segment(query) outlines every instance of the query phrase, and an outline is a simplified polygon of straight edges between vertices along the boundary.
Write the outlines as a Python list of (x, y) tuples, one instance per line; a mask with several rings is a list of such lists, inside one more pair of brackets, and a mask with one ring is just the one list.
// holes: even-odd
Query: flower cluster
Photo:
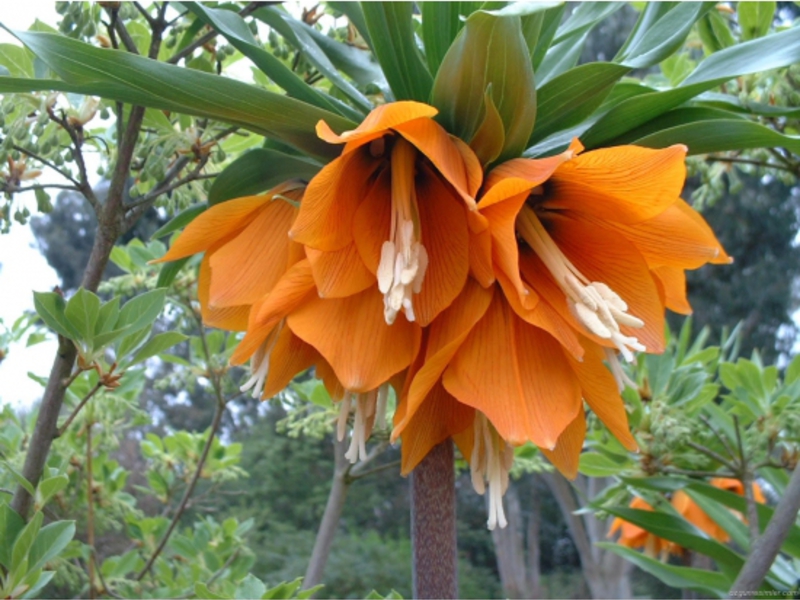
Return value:
[(409, 473), (434, 446), (452, 437), (470, 464), (476, 491), (489, 490), (489, 527), (505, 525), (502, 503), (515, 446), (532, 441), (565, 475), (574, 476), (585, 433), (584, 402), (628, 449), (636, 449), (619, 393), (626, 383), (618, 356), (630, 361), (635, 351), (662, 352), (665, 307), (687, 314), (684, 270), (729, 259), (702, 218), (681, 199), (686, 149), (680, 145), (661, 150), (627, 146), (585, 152), (576, 140), (565, 153), (545, 159), (513, 159), (485, 173), (473, 150), (433, 121), (437, 109), (411, 101), (386, 104), (373, 110), (357, 128), (337, 135), (322, 121), (316, 129), (323, 140), (342, 146), (341, 154), (306, 184), (290, 181), (264, 195), (233, 200), (212, 207), (189, 225), (162, 260), (173, 260), (205, 250), (198, 287), (204, 318), (209, 325), (247, 332), (232, 357), (233, 365), (250, 361), (252, 376), (244, 387), (263, 399), (276, 394), (299, 372), (312, 366), (340, 407), (339, 437), (353, 413), (350, 460), (361, 458), (374, 424), (383, 422), (389, 386), (398, 394), (392, 439), (402, 438), (402, 472)]
[[(679, 545), (647, 531), (640, 527), (618, 517), (613, 520), (608, 537), (620, 532), (618, 543), (630, 548), (642, 548), (647, 555), (654, 558), (658, 556), (665, 561), (670, 554), (678, 556), (685, 554), (685, 549)], [(715, 521), (683, 490), (678, 490), (672, 496), (671, 505), (680, 516), (713, 539), (723, 543), (730, 541), (730, 535)], [(709, 483), (715, 487), (744, 496), (744, 487), (740, 480), (729, 478), (713, 478)], [(640, 497), (635, 497), (630, 504), (630, 508), (648, 511), (654, 510), (650, 504)], [(766, 500), (758, 483), (752, 483), (754, 501), (764, 504)], [(744, 520), (741, 514), (735, 513), (740, 519)]]

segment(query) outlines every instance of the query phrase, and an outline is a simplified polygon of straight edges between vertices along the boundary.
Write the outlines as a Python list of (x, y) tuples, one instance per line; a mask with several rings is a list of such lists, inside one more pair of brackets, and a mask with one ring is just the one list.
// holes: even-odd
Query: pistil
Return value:
[(392, 198), (391, 221), (389, 240), (383, 243), (377, 274), (379, 288), (384, 297), (384, 313), (387, 324), (392, 324), (401, 310), (409, 321), (415, 321), (412, 295), (420, 292), (425, 273), (428, 265), (428, 255), (420, 240), (420, 232), (415, 185), (415, 167), (416, 149), (399, 135), (391, 151)]
[(544, 263), (566, 295), (570, 309), (577, 320), (591, 333), (601, 338), (610, 340), (628, 362), (634, 361), (633, 351), (646, 351), (646, 347), (638, 341), (636, 337), (623, 335), (620, 326), (639, 328), (645, 326), (643, 321), (628, 313), (628, 304), (605, 283), (591, 281), (583, 275), (558, 247), (546, 230), (532, 208), (524, 206), (517, 217), (516, 226), (518, 232)]
[(375, 424), (380, 428), (385, 428), (386, 419), (385, 415), (388, 392), (388, 385), (384, 384), (378, 388), (365, 393), (346, 392), (340, 403), (339, 414), (337, 421), (337, 440), (342, 441), (346, 434), (346, 425), (352, 408), (354, 413), (351, 440), (345, 456), (352, 464), (367, 459), (366, 442), (370, 437)]
[(269, 364), (271, 352), (276, 343), (283, 325), (282, 320), (270, 333), (262, 344), (256, 351), (250, 361), (250, 365), (251, 377), (240, 388), (241, 393), (252, 389), (252, 398), (260, 398), (263, 392), (264, 385), (268, 377), (269, 369)]
[(474, 442), (470, 463), (472, 483), (476, 492), (482, 495), (486, 492), (486, 485), (488, 484), (489, 495), (487, 528), (493, 531), (498, 524), (502, 529), (508, 525), (504, 512), (502, 498), (509, 485), (509, 472), (513, 463), (514, 453), (513, 448), (502, 439), (483, 414), (477, 412), (474, 424)]

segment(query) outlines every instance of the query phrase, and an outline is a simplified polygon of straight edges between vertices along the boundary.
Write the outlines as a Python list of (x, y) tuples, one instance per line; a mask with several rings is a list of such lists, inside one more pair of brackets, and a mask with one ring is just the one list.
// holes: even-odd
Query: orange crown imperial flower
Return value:
[(354, 424), (348, 458), (354, 461), (366, 455), (366, 442), (374, 426), (382, 426), (390, 385), (399, 395), (392, 436), (403, 441), (402, 472), (409, 473), (436, 444), (453, 437), (470, 464), (476, 491), (489, 493), (489, 527), (505, 525), (502, 502), (515, 445), (534, 442), (563, 473), (574, 478), (586, 432), (584, 402), (627, 448), (636, 449), (620, 393), (627, 380), (617, 355), (631, 361), (634, 351), (662, 352), (665, 307), (687, 314), (684, 271), (706, 263), (730, 261), (703, 219), (679, 198), (685, 175), (683, 145), (660, 150), (626, 146), (584, 152), (577, 139), (563, 154), (543, 159), (515, 159), (499, 165), (485, 177), (475, 152), (433, 120), (436, 108), (405, 100), (376, 107), (356, 129), (336, 134), (322, 121), (316, 126), (320, 138), (343, 147), (341, 153), (306, 184), (288, 181), (264, 195), (232, 200), (212, 207), (187, 227), (163, 260), (172, 260), (205, 250), (199, 277), (200, 304), (206, 324), (247, 332), (230, 359), (233, 365), (250, 361), (251, 377), (242, 388), (262, 398), (274, 395), (298, 373), (313, 366), (340, 408), (337, 432), (341, 440), (352, 412)]

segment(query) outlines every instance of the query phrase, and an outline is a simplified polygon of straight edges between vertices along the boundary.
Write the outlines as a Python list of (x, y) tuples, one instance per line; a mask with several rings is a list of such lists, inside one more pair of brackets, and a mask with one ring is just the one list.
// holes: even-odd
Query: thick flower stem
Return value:
[(458, 598), (457, 577), (456, 515), (454, 453), (452, 441), (448, 439), (432, 449), (411, 474), (411, 519), (413, 583), (413, 597), (418, 599), (433, 598)]

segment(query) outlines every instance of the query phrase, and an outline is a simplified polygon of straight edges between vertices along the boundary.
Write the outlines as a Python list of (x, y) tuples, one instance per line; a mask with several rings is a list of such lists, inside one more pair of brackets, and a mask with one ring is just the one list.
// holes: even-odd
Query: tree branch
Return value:
[(80, 186), (80, 182), (72, 177), (53, 163), (33, 152), (15, 144), (11, 146), (16, 150), (50, 168), (66, 179), (72, 182), (76, 186)]
[(739, 468), (724, 457), (718, 453), (702, 445), (692, 441), (688, 441), (686, 445), (715, 460), (726, 467), (731, 471), (735, 473), (740, 472)]
[(800, 468), (795, 468), (793, 473), (781, 499), (775, 509), (773, 515), (764, 532), (751, 546), (751, 551), (729, 593), (729, 598), (736, 599), (751, 597), (751, 593), (757, 591), (766, 576), (784, 541), (788, 535), (800, 509)]
[(745, 164), (762, 168), (767, 168), (781, 170), (797, 175), (798, 173), (798, 167), (795, 165), (769, 163), (752, 159), (733, 157), (724, 157), (710, 156), (705, 160), (710, 161), (722, 162), (736, 164)]
[[(219, 33), (215, 30), (212, 30), (192, 42), (168, 59), (167, 63), (172, 64), (176, 64), (182, 59), (192, 54), (197, 48), (201, 47), (216, 37)], [(247, 16), (262, 6), (272, 4), (271, 2), (251, 2), (238, 13), (241, 17)]]
[[(98, 382), (86, 395), (75, 408), (55, 434), (54, 437), (57, 438), (63, 435), (79, 412), (85, 405), (96, 393), (102, 386), (102, 383)], [(64, 386), (68, 388), (68, 385)]]
[(214, 415), (207, 440), (197, 464), (194, 474), (186, 489), (179, 505), (167, 530), (163, 536), (158, 546), (136, 577), (140, 581), (149, 572), (155, 561), (163, 550), (182, 515), (197, 484), (213, 443), (216, 434), (220, 426), (226, 405), (220, 381), (220, 376), (211, 366), (211, 354), (209, 350), (205, 334), (205, 330), (199, 317), (194, 314), (200, 325), (200, 337), (203, 350), (206, 360), (207, 369), (217, 401)]

